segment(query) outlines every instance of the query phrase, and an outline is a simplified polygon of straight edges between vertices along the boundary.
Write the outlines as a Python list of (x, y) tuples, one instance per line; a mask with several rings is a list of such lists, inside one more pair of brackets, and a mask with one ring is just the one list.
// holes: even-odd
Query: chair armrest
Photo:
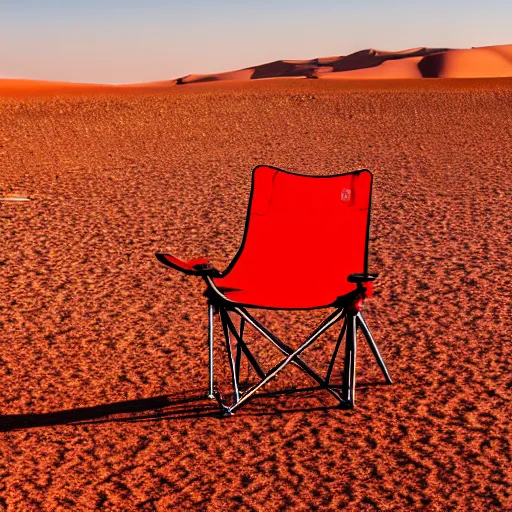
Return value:
[(350, 274), (347, 279), (349, 282), (356, 283), (362, 283), (374, 281), (378, 276), (378, 274), (374, 273), (376, 274)]
[(183, 273), (189, 275), (203, 276), (208, 275), (215, 277), (220, 276), (220, 272), (212, 266), (206, 258), (198, 258), (187, 261), (184, 261), (167, 253), (157, 252), (155, 255), (158, 261), (164, 265), (170, 267)]
[(359, 274), (350, 274), (347, 279), (349, 282), (357, 284), (357, 289), (360, 295), (361, 299), (361, 306), (362, 304), (362, 300), (369, 298), (373, 295), (373, 281), (378, 278), (378, 274), (371, 274), (365, 273)]

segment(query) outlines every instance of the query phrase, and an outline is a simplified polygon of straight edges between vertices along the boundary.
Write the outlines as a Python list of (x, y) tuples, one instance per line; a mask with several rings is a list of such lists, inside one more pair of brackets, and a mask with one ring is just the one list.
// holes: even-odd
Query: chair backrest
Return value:
[(372, 175), (367, 169), (338, 175), (326, 176), (299, 175), (268, 166), (258, 166), (253, 171), (251, 195), (243, 240), (239, 251), (224, 273), (225, 278), (257, 271), (260, 279), (273, 280), (279, 284), (299, 280), (307, 287), (327, 289), (334, 298), (354, 290), (355, 285), (347, 281), (348, 274), (367, 272), (367, 257), (372, 180)]

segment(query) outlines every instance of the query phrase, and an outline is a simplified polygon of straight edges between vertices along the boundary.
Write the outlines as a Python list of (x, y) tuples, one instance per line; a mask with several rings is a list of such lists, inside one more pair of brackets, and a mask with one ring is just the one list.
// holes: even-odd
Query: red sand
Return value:
[(151, 93), (168, 90), (176, 85), (176, 81), (163, 81), (138, 84), (117, 85), (99, 84), (91, 84), (47, 81), (26, 79), (0, 79), (0, 97), (14, 97), (18, 98), (38, 96), (64, 96), (73, 95), (75, 96), (97, 94), (121, 94), (147, 92)]
[[(512, 79), (428, 81), (271, 81), (178, 87), (156, 94), (88, 95), (0, 100), (0, 196), (29, 196), (30, 203), (0, 202), (0, 471), (0, 508), (10, 511), (99, 510), (430, 510), (511, 510), (510, 387), (510, 255), (512, 163)], [(257, 399), (230, 419), (218, 419), (215, 405), (203, 398), (206, 384), (206, 311), (200, 282), (163, 269), (152, 256), (156, 249), (168, 249), (184, 258), (205, 255), (221, 268), (232, 258), (241, 240), (253, 166), (264, 162), (298, 172), (335, 173), (367, 166), (375, 175), (370, 269), (381, 274), (365, 313), (396, 384), (386, 387), (366, 346), (360, 348), (356, 410), (340, 411), (323, 391)], [(295, 346), (320, 318), (320, 312), (263, 315), (278, 333)], [(220, 337), (216, 338), (219, 385), (227, 390), (229, 381)], [(310, 384), (292, 370), (272, 385), (271, 389)], [(277, 355), (254, 337), (251, 342), (268, 368)], [(320, 369), (326, 347), (321, 344), (305, 358)], [(324, 343), (334, 343), (334, 332)]]

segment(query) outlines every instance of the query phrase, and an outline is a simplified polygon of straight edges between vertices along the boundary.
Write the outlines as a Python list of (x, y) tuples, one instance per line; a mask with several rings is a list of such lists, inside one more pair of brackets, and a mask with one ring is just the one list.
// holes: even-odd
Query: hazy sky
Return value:
[(137, 0), (102, 1), (96, 0), (0, 0), (0, 77), (16, 77), (72, 81), (110, 83), (137, 82), (171, 79), (191, 73), (207, 73), (236, 69), (279, 59), (306, 59), (321, 56), (342, 55), (370, 47), (386, 50), (396, 50), (419, 46), (440, 47), (465, 47), (512, 43), (512, 0), (506, 0), (439, 0), (399, 2), (395, 0), (380, 1), (290, 0), (218, 0)]

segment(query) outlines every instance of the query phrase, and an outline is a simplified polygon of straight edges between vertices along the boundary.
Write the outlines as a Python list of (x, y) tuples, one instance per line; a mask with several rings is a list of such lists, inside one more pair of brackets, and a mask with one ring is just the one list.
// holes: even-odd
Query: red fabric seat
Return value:
[(222, 276), (213, 279), (214, 286), (229, 300), (247, 306), (281, 309), (304, 309), (324, 307), (339, 303), (342, 298), (356, 290), (356, 284), (346, 280), (350, 274), (367, 273), (367, 247), (372, 181), (372, 174), (366, 170), (331, 176), (315, 176), (299, 175), (267, 166), (259, 166), (254, 170), (251, 195), (243, 240), (239, 251)]

